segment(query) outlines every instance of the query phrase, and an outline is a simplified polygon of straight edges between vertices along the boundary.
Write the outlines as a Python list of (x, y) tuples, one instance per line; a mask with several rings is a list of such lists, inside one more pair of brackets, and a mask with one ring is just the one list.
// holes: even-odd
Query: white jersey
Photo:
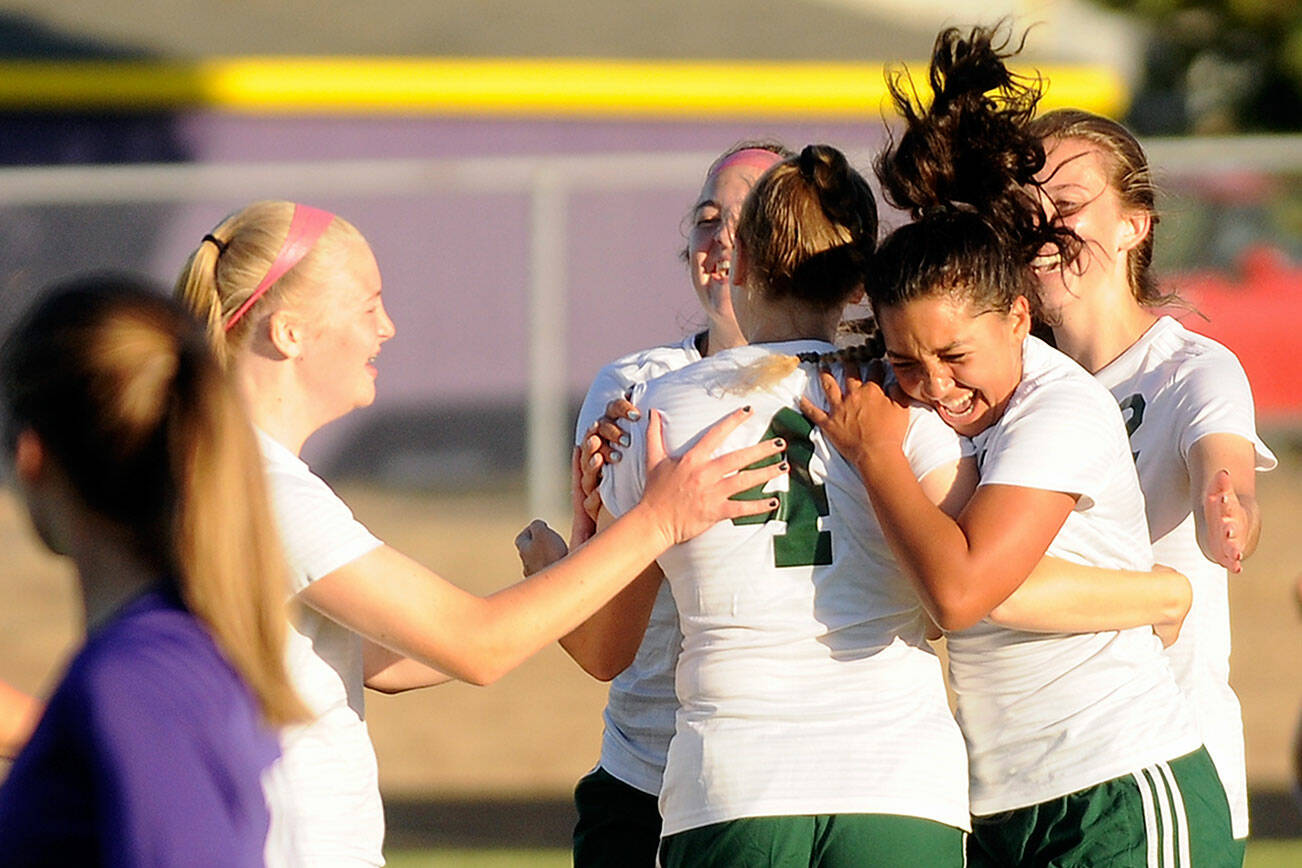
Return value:
[[(295, 688), (314, 716), (310, 723), (287, 727), (282, 733), (283, 773), (294, 800), (296, 843), (306, 865), (383, 865), (384, 821), (375, 755), (364, 720), (361, 638), (357, 634), (306, 605), (293, 606), (292, 628), (287, 636), (287, 668)], [(289, 566), (293, 593), (383, 544), (355, 519), (349, 509), (301, 459), (263, 432), (258, 432), (273, 506)]]
[[(1067, 635), (1023, 632), (1000, 627), (987, 619), (967, 630), (949, 634), (950, 673), (970, 758), (972, 812), (982, 815), (1038, 804), (1190, 752), (1200, 745), (1197, 729), (1151, 628)], [(1000, 420), (974, 438), (983, 485), (998, 484), (1078, 494), (1077, 504), (1046, 553), (1076, 563), (1116, 569), (1148, 570), (1153, 562), (1141, 494), (1120, 413), (1108, 392), (1072, 360), (1035, 338), (1027, 338), (1023, 351), (1023, 377)]]
[[(791, 472), (748, 496), (780, 499), (776, 513), (721, 523), (659, 557), (676, 603), (684, 637), (676, 673), (678, 711), (660, 798), (664, 835), (742, 817), (864, 813), (916, 816), (967, 829), (966, 766), (962, 738), (946, 703), (939, 663), (925, 639), (926, 618), (910, 582), (901, 574), (874, 518), (859, 475), (798, 412), (800, 395), (827, 406), (814, 366), (805, 364), (767, 388), (742, 392), (741, 372), (777, 355), (832, 351), (831, 343), (796, 341), (727, 350), (635, 389), (635, 404), (664, 413), (665, 446), (671, 455), (682, 454), (704, 429), (741, 405), (751, 404), (755, 414), (724, 441), (722, 452), (778, 436), (786, 439)], [(919, 478), (962, 457), (963, 443), (930, 409), (913, 410), (904, 450)], [(644, 485), (645, 421), (635, 425), (627, 459), (608, 470), (601, 487), (606, 506), (618, 515), (635, 505)]]
[[(667, 584), (661, 585), (642, 641), (631, 665), (611, 681), (604, 718), (600, 766), (615, 778), (643, 792), (658, 796), (678, 703), (674, 690), (674, 670), (681, 641), (677, 613)], [(691, 335), (679, 342), (629, 354), (601, 368), (589, 389), (578, 417), (575, 440), (579, 445), (589, 425), (604, 415), (607, 403), (626, 394), (635, 386), (702, 359), (697, 345), (699, 335)]]
[(1178, 641), (1167, 650), (1178, 682), (1189, 697), (1203, 737), (1229, 797), (1236, 838), (1249, 833), (1242, 716), (1236, 695), (1229, 685), (1230, 632), (1227, 570), (1204, 556), (1196, 538), (1194, 504), (1200, 494), (1190, 488), (1188, 457), (1193, 444), (1208, 434), (1229, 433), (1243, 438), (1255, 448), (1257, 471), (1274, 468), (1277, 460), (1256, 433), (1251, 388), (1236, 357), (1219, 343), (1192, 332), (1170, 317), (1161, 317), (1143, 336), (1095, 376), (1121, 405), (1143, 493), (1155, 560), (1185, 573), (1193, 585), (1193, 604)]

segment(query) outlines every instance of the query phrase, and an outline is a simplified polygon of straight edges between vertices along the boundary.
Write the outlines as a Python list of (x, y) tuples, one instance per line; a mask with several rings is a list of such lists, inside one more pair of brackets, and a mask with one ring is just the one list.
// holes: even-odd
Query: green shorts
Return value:
[(643, 792), (619, 780), (599, 766), (576, 784), (574, 797), (579, 819), (573, 832), (573, 859), (576, 868), (654, 868), (661, 827), (657, 797)]
[(1243, 844), (1233, 839), (1228, 801), (1206, 748), (1056, 799), (1021, 809), (973, 818), (973, 832), (968, 843), (968, 865), (972, 868), (1201, 868), (1239, 868), (1243, 859)]
[(963, 868), (964, 831), (933, 821), (913, 817), (879, 814), (843, 814), (837, 815), (761, 817), (732, 820), (683, 831), (664, 838), (659, 857), (664, 868), (849, 868)]

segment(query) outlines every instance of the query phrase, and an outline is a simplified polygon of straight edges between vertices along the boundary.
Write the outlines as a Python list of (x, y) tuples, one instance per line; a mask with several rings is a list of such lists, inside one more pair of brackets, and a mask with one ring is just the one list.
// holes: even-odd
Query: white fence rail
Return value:
[[(567, 292), (567, 205), (574, 194), (587, 191), (617, 192), (691, 188), (716, 154), (704, 152), (676, 152), (437, 159), (342, 160), (309, 162), (30, 167), (0, 169), (0, 207), (132, 203), (180, 203), (229, 198), (258, 199), (270, 188), (287, 197), (306, 199), (324, 196), (424, 197), (442, 193), (515, 193), (529, 197), (529, 362), (527, 461), (528, 498), (534, 515), (563, 515), (568, 463), (556, 446), (568, 441), (565, 311)], [(1145, 144), (1158, 175), (1204, 172), (1296, 172), (1302, 169), (1302, 136), (1264, 136), (1217, 139), (1152, 140)], [(871, 153), (850, 154), (859, 165), (868, 165)]]

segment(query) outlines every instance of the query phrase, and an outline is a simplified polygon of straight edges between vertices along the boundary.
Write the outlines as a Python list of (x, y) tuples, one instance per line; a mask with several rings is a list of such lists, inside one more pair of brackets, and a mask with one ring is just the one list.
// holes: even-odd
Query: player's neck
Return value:
[(1152, 310), (1136, 303), (1127, 291), (1126, 300), (1111, 304), (1100, 305), (1072, 304), (1058, 313), (1059, 321), (1053, 324), (1054, 339), (1059, 349), (1071, 357), (1093, 375), (1112, 362), (1143, 336), (1159, 317)]

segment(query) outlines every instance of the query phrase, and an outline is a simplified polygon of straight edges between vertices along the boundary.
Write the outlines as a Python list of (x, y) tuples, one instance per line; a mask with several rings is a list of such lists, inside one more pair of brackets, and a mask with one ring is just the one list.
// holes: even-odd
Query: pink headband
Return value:
[(304, 258), (334, 219), (334, 215), (330, 212), (300, 204), (295, 204), (287, 236), (271, 267), (251, 294), (227, 320), (224, 330), (229, 331), (271, 286)]
[(713, 165), (707, 173), (707, 178), (715, 176), (724, 169), (735, 166), (744, 166), (757, 169), (762, 173), (784, 158), (780, 155), (769, 150), (761, 148), (745, 148), (720, 159)]

